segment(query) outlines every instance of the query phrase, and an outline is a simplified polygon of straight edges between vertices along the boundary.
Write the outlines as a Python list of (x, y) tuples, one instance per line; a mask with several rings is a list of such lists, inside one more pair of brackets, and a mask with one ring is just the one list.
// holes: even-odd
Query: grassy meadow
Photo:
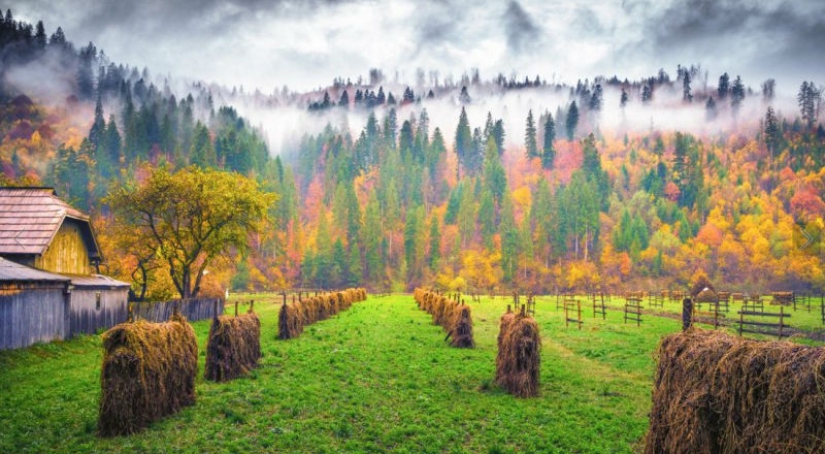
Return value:
[[(499, 318), (508, 301), (485, 298), (472, 304), (476, 349), (450, 349), (441, 328), (433, 325), (430, 316), (417, 308), (411, 295), (373, 296), (332, 318), (307, 327), (299, 339), (277, 341), (278, 297), (252, 296), (262, 321), (262, 363), (250, 376), (220, 385), (202, 380), (209, 320), (193, 323), (199, 340), (199, 372), (196, 405), (158, 422), (140, 434), (103, 440), (96, 437), (102, 351), (100, 336), (87, 336), (21, 350), (0, 352), (0, 452), (31, 453), (141, 452), (152, 453), (181, 452), (306, 452), (310, 453), (367, 452), (432, 453), (617, 453), (638, 451), (647, 428), (654, 364), (653, 353), (661, 336), (679, 331), (681, 324), (676, 318), (645, 316), (642, 325), (624, 324), (622, 312), (609, 309), (606, 320), (594, 319), (590, 304), (583, 304), (584, 329), (565, 327), (563, 312), (556, 309), (555, 297), (538, 298), (536, 318), (542, 333), (541, 396), (530, 400), (515, 399), (493, 384)], [(793, 315), (817, 330), (817, 311), (807, 315), (802, 308)], [(678, 312), (678, 304), (667, 304), (663, 311)]]

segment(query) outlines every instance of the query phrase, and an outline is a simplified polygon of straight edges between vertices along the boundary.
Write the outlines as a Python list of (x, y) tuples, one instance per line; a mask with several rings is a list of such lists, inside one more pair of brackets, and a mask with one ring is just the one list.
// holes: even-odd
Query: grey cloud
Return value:
[(265, 89), (285, 84), (298, 89), (314, 88), (337, 77), (358, 77), (374, 67), (411, 74), (416, 67), (457, 75), (477, 66), (487, 78), (496, 72), (549, 76), (559, 72), (567, 82), (603, 74), (634, 78), (654, 74), (661, 66), (673, 74), (676, 64), (700, 64), (717, 75), (724, 71), (742, 74), (748, 83), (757, 86), (761, 77), (787, 74), (797, 87), (802, 78), (818, 80), (825, 71), (820, 42), (825, 41), (825, 4), (818, 0), (664, 0), (636, 0), (579, 2), (575, 0), (512, 0), (504, 3), (496, 0), (168, 0), (6, 0), (16, 17), (28, 20), (44, 19), (49, 34), (60, 24), (76, 46), (92, 41), (116, 62), (149, 68), (152, 72)]
[(507, 41), (509, 49), (516, 52), (520, 52), (533, 44), (541, 33), (541, 29), (537, 26), (532, 18), (517, 1), (511, 1), (508, 6), (503, 16)]
[(775, 70), (787, 69), (777, 67), (775, 58), (800, 70), (810, 69), (809, 64), (822, 65), (822, 52), (820, 45), (825, 36), (825, 6), (803, 2), (772, 4), (763, 2), (748, 2), (744, 0), (677, 0), (658, 15), (650, 18), (647, 24), (646, 39), (652, 43), (656, 56), (686, 52), (711, 58), (727, 55), (729, 60), (739, 60), (747, 67)]

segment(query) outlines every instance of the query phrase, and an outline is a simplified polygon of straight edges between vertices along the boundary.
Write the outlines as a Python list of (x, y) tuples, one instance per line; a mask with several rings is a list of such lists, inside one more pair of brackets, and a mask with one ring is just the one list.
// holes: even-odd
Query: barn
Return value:
[(38, 342), (66, 339), (81, 333), (92, 333), (104, 329), (126, 320), (129, 284), (99, 274), (99, 266), (103, 258), (96, 240), (89, 217), (60, 199), (53, 188), (37, 187), (13, 188), (0, 186), (0, 349), (22, 348)]

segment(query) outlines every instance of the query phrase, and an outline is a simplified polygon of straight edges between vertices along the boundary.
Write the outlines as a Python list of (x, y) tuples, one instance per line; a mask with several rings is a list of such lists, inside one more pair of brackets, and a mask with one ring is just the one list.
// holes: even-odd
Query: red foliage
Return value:
[(796, 192), (791, 198), (790, 205), (795, 218), (808, 221), (825, 216), (825, 204), (821, 198), (813, 188), (807, 186)]

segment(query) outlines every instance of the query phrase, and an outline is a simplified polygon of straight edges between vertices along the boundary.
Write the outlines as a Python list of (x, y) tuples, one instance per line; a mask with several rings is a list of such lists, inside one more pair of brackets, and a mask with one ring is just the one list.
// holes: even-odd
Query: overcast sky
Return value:
[(634, 0), (612, 1), (536, 0), (504, 1), (480, 0), (191, 0), (185, 1), (143, 0), (5, 0), (0, 6), (12, 9), (15, 18), (33, 22), (42, 18), (50, 35), (59, 24), (76, 46), (92, 41), (114, 61), (148, 68), (155, 74), (166, 74), (270, 92), (285, 86), (301, 91), (328, 85), (337, 76), (355, 79), (376, 66), (392, 77), (397, 70), (404, 80), (413, 82), (416, 67), (458, 77), (471, 68), (478, 68), (486, 80), (498, 73), (536, 76), (570, 82), (603, 74), (632, 78), (655, 74), (661, 66), (673, 76), (677, 64), (701, 64), (714, 82), (722, 72), (742, 75), (744, 82), (757, 90), (762, 80), (774, 76), (782, 88), (795, 91), (802, 80), (825, 81), (825, 3), (820, 0), (791, 1), (763, 0)]

